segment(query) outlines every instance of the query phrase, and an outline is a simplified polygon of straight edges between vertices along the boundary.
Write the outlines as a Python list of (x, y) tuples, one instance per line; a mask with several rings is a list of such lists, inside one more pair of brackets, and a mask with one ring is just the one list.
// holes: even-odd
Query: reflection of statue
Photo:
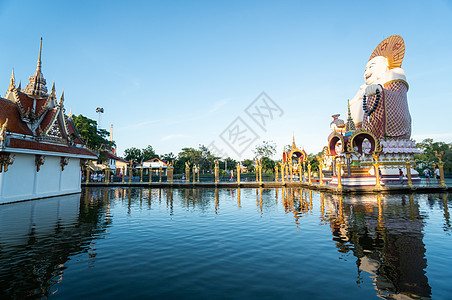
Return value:
[(407, 97), (408, 86), (404, 72), (401, 66), (404, 54), (405, 48), (403, 39), (397, 35), (393, 35), (381, 42), (373, 52), (367, 65), (364, 74), (365, 84), (360, 87), (360, 89), (351, 101), (351, 111), (353, 120), (359, 129), (361, 127), (373, 133), (379, 139), (386, 138), (392, 138), (409, 139), (411, 134), (411, 119), (408, 106)]

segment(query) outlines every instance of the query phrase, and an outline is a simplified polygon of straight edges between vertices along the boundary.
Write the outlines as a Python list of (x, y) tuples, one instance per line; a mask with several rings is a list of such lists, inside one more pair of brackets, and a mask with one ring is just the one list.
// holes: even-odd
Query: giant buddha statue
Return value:
[(361, 86), (359, 90), (350, 102), (350, 108), (352, 117), (357, 129), (361, 128), (370, 132), (375, 135), (378, 139), (409, 139), (411, 135), (411, 117), (409, 111), (407, 100), (408, 83), (406, 81), (405, 73), (401, 66), (404, 57), (405, 47), (402, 37), (396, 35), (392, 35), (381, 42), (373, 52), (366, 66), (364, 74), (365, 84)]

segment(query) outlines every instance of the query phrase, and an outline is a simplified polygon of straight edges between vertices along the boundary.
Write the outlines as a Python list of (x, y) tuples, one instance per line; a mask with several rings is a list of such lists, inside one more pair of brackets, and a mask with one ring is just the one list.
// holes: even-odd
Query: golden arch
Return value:
[(341, 150), (343, 153), (345, 149), (345, 145), (343, 136), (337, 132), (333, 132), (335, 133), (330, 137), (328, 145), (329, 153), (330, 155), (337, 156), (338, 154), (335, 149), (336, 144), (340, 141), (341, 143)]
[[(351, 136), (347, 145), (347, 151), (351, 153), (353, 152), (357, 152), (361, 154), (363, 153), (362, 145), (364, 140), (368, 139), (371, 144), (371, 153), (379, 152), (383, 151), (379, 141), (374, 134), (370, 132), (363, 129), (360, 130), (355, 132), (351, 135)], [(357, 147), (357, 151), (354, 150), (355, 145)]]

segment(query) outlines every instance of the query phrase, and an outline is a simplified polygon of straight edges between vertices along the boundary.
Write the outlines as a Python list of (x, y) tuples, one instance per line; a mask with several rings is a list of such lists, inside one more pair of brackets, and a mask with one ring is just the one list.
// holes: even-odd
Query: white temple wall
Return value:
[(39, 172), (35, 171), (36, 177), (36, 194), (42, 194), (48, 192), (50, 193), (59, 191), (59, 183), (60, 173), (61, 167), (59, 167), (60, 157), (45, 156), (45, 163), (41, 167)]
[(61, 169), (60, 160), (62, 156), (56, 156), (46, 155), (44, 164), (41, 167), (38, 173), (35, 163), (35, 154), (15, 153), (15, 160), (13, 164), (9, 166), (8, 171), (0, 173), (0, 204), (5, 203), (40, 198), (48, 197), (81, 192), (81, 171), (79, 158), (69, 158), (68, 166), (67, 164), (63, 172)]
[(80, 189), (81, 183), (81, 176), (80, 169), (81, 171), (80, 163), (80, 159), (74, 158), (70, 158), (68, 162), (68, 165), (65, 166), (64, 171), (61, 172), (61, 191), (72, 191), (75, 189)]
[(33, 194), (34, 183), (33, 185), (34, 177), (35, 159), (34, 155), (22, 154), (17, 153), (13, 164), (9, 166), (8, 171), (0, 173), (1, 182), (1, 186), (0, 203), (6, 202), (8, 201), (1, 201), (4, 199), (19, 199), (26, 196)]

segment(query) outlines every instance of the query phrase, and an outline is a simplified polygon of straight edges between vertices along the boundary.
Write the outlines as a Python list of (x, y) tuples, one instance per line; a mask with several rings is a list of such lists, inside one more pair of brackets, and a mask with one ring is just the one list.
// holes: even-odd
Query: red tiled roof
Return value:
[(21, 92), (17, 91), (16, 95), (18, 96), (18, 101), (22, 106), (24, 110), (24, 113), (30, 111), (32, 111), (33, 105), (33, 98), (29, 97), (28, 95)]
[(32, 135), (31, 131), (25, 123), (21, 121), (20, 115), (18, 110), (16, 104), (6, 99), (0, 98), (0, 121), (2, 125), (6, 120), (8, 118), (7, 130), (11, 132), (21, 134)]
[(113, 159), (126, 162), (125, 160), (117, 156), (110, 152), (105, 152), (107, 153), (106, 155), (107, 159)]
[(75, 134), (75, 138), (73, 141), (77, 144), (84, 145), (84, 143), (80, 136), (72, 119), (69, 118), (65, 120), (67, 121), (66, 123), (68, 131), (68, 135), (70, 136), (74, 136), (71, 134)]
[(40, 125), (41, 129), (44, 131), (50, 124), (52, 122), (57, 111), (57, 109), (52, 109), (48, 111), (47, 112), (45, 116), (41, 122)]
[(50, 144), (33, 141), (22, 140), (11, 138), (8, 148), (14, 148), (34, 150), (65, 153), (73, 154), (90, 156), (97, 159), (97, 155), (86, 149), (82, 148), (67, 146)]

